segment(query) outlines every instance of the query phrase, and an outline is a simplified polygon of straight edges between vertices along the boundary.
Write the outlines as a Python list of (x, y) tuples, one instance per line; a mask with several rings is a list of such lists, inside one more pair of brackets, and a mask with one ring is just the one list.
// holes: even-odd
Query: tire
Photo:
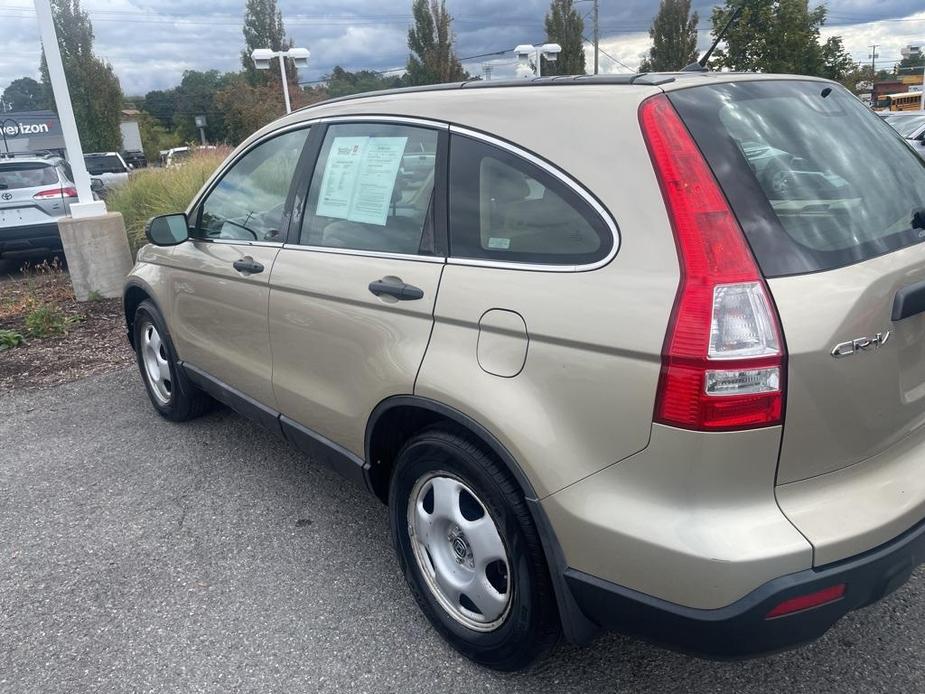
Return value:
[[(479, 664), (496, 670), (515, 671), (526, 667), (553, 646), (559, 636), (560, 624), (553, 590), (541, 542), (518, 486), (495, 459), (467, 432), (442, 427), (426, 430), (407, 442), (399, 452), (390, 485), (389, 500), (392, 536), (402, 570), (416, 601), (435, 629), (458, 651)], [(503, 551), (504, 559), (494, 558)]]
[(200, 416), (208, 410), (213, 402), (209, 396), (194, 386), (178, 366), (174, 347), (162, 315), (149, 299), (141, 302), (136, 310), (133, 325), (133, 334), (137, 364), (149, 398), (156, 411), (164, 418), (176, 422), (186, 421)]

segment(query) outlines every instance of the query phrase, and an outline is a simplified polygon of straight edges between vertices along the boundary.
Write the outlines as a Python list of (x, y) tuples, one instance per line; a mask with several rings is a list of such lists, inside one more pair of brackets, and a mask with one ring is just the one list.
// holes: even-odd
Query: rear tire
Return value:
[(192, 384), (177, 363), (175, 350), (164, 320), (157, 308), (150, 300), (140, 302), (135, 314), (133, 332), (136, 360), (150, 400), (156, 411), (167, 420), (178, 422), (186, 421), (200, 416), (207, 411), (213, 402), (210, 397)]
[(398, 454), (390, 486), (390, 514), (393, 540), (402, 570), (418, 605), (441, 636), (465, 656), (486, 667), (506, 671), (521, 670), (546, 652), (557, 640), (560, 628), (555, 598), (541, 541), (518, 487), (499, 464), (466, 432), (434, 427), (409, 440)]

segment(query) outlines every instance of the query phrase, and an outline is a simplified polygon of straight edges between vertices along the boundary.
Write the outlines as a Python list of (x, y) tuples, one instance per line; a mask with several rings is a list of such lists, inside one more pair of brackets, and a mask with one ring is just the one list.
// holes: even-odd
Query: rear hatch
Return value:
[(66, 213), (65, 200), (61, 194), (61, 186), (57, 170), (53, 164), (45, 162), (14, 161), (0, 161), (0, 229), (50, 223)]
[(882, 451), (925, 424), (925, 312), (925, 267), (925, 164), (893, 129), (840, 87), (826, 82), (781, 79), (732, 82), (671, 91), (668, 95), (709, 162), (745, 232), (778, 307), (788, 353), (787, 398), (777, 483), (799, 481), (858, 463)]

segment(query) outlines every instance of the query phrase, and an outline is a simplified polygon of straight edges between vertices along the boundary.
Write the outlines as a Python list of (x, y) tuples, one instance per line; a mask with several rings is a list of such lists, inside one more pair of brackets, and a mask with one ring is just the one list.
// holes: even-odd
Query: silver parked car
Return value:
[(61, 250), (61, 243), (57, 223), (58, 219), (69, 214), (70, 204), (77, 201), (77, 193), (68, 164), (62, 158), (34, 155), (15, 155), (11, 157), (0, 158), (0, 256), (12, 253), (27, 252), (52, 252)]
[(885, 121), (896, 130), (919, 155), (925, 158), (925, 112), (917, 111), (910, 112), (894, 112), (885, 117)]

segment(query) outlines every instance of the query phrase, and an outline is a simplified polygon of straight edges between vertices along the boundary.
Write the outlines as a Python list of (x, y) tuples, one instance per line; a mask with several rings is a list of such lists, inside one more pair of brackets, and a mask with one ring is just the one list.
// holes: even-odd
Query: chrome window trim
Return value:
[(284, 250), (315, 252), (342, 255), (360, 256), (387, 259), (446, 264), (447, 260), (444, 256), (429, 256), (413, 254), (391, 253), (390, 252), (343, 248), (318, 246), (298, 244), (287, 244), (282, 245)]
[(284, 246), (284, 242), (260, 241), (253, 241), (244, 239), (210, 238), (199, 238), (194, 236), (190, 236), (187, 241), (198, 243), (213, 243), (229, 245), (246, 246), (269, 247), (280, 248)]
[[(453, 257), (451, 253), (447, 260), (447, 264), (531, 271), (554, 272), (582, 272), (596, 270), (610, 263), (619, 251), (621, 240), (618, 228), (612, 216), (596, 198), (580, 184), (567, 174), (531, 152), (506, 141), (479, 131), (451, 124), (449, 128), (451, 134), (459, 134), (491, 145), (507, 151), (533, 164), (570, 188), (591, 206), (603, 221), (611, 233), (613, 241), (612, 247), (605, 257), (592, 263), (573, 265), (549, 264)], [(450, 229), (450, 248), (452, 248), (452, 229)]]

